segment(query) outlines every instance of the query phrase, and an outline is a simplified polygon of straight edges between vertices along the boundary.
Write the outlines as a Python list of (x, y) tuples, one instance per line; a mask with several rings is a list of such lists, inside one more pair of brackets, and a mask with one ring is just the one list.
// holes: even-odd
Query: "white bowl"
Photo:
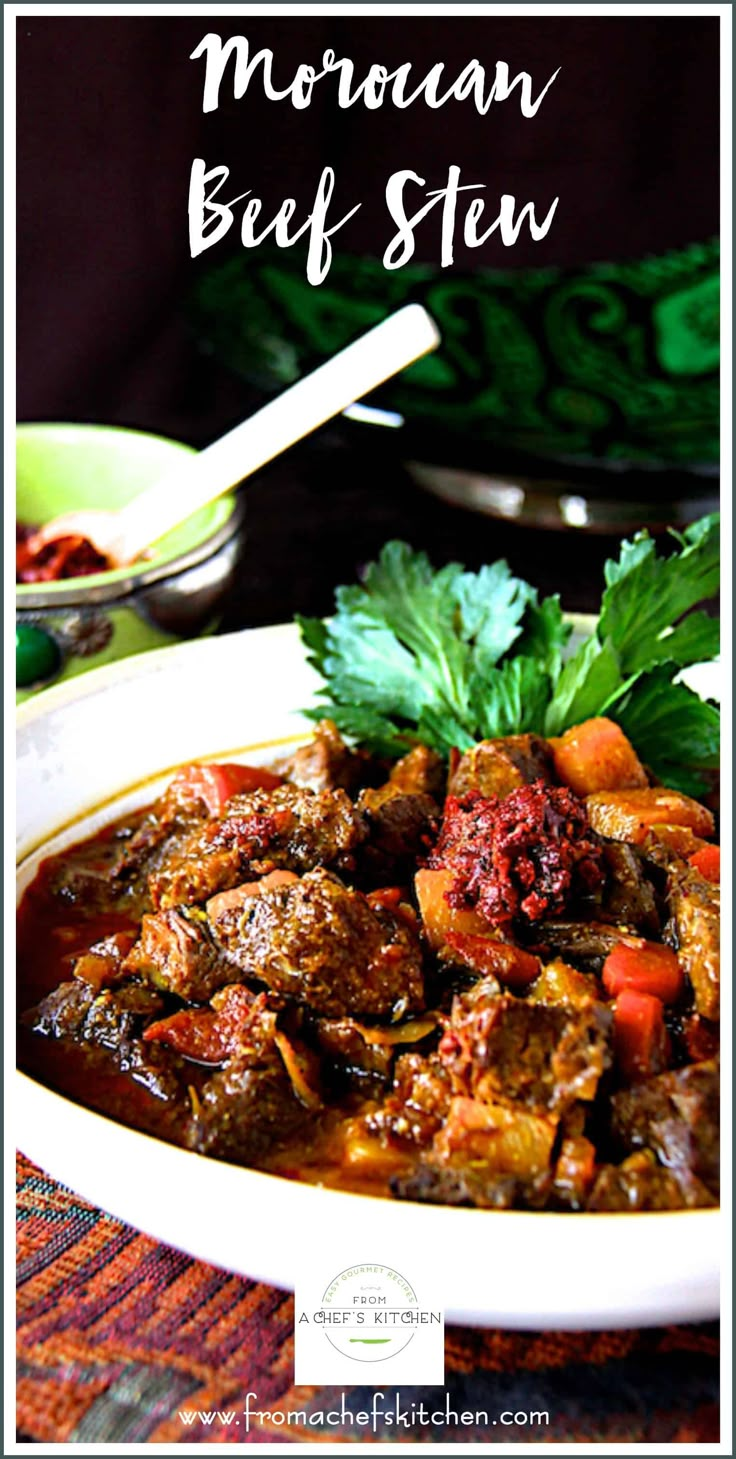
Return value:
[[(307, 1266), (327, 1272), (355, 1262), (382, 1261), (417, 1274), (428, 1272), (449, 1320), (516, 1328), (588, 1328), (641, 1325), (711, 1318), (718, 1312), (721, 1213), (711, 1210), (643, 1214), (574, 1214), (478, 1211), (387, 1200), (309, 1186), (199, 1156), (138, 1133), (80, 1107), (18, 1073), (15, 1107), (18, 1144), (31, 1159), (86, 1198), (161, 1240), (232, 1271), (291, 1289)], [(88, 835), (107, 820), (149, 800), (174, 767), (191, 759), (224, 758), (266, 763), (311, 730), (296, 708), (310, 702), (316, 683), (292, 625), (190, 643), (105, 668), (41, 694), (18, 712), (18, 890), (21, 895), (44, 857)]]

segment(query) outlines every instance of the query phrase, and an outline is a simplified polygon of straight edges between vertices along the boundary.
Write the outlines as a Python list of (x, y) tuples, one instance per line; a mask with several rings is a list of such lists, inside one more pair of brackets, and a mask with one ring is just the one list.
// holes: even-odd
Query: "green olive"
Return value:
[(35, 683), (47, 681), (55, 676), (61, 667), (62, 657), (58, 643), (51, 634), (36, 625), (19, 623), (16, 627), (16, 687), (25, 688)]

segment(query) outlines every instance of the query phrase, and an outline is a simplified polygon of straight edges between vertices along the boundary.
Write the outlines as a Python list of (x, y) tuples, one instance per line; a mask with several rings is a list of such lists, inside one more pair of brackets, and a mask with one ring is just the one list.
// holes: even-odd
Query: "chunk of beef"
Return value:
[(318, 792), (326, 790), (342, 789), (352, 794), (375, 774), (375, 765), (371, 756), (364, 751), (351, 749), (345, 742), (333, 721), (326, 719), (318, 724), (314, 738), (278, 765), (279, 773), (296, 786)]
[(680, 1021), (680, 1033), (687, 1056), (687, 1062), (694, 1063), (714, 1058), (718, 1055), (720, 1047), (720, 1032), (719, 1025), (705, 1019), (696, 1013), (684, 1017)]
[(450, 1075), (435, 1054), (426, 1057), (417, 1053), (403, 1054), (397, 1061), (393, 1089), (379, 1109), (366, 1116), (367, 1128), (394, 1143), (427, 1146), (441, 1127), (448, 1114), (452, 1090)]
[(448, 783), (448, 793), (461, 798), (474, 790), (484, 797), (498, 796), (502, 798), (521, 786), (539, 780), (551, 783), (555, 780), (551, 748), (545, 740), (533, 733), (482, 741), (463, 754), (451, 772)]
[(224, 816), (210, 820), (177, 848), (176, 854), (164, 862), (149, 883), (154, 906), (162, 908), (205, 900), (217, 892), (233, 887), (253, 876), (281, 867), (299, 873), (324, 864), (348, 870), (354, 866), (354, 852), (367, 835), (363, 823), (344, 790), (328, 790), (318, 793), (292, 785), (284, 785), (272, 791), (260, 790), (230, 798)]
[(613, 1096), (611, 1127), (613, 1137), (624, 1150), (648, 1148), (654, 1151), (665, 1166), (677, 1172), (690, 1172), (716, 1194), (719, 1188), (720, 1153), (719, 1134), (719, 1066), (717, 1060), (709, 1060), (656, 1076), (637, 1083)]
[(82, 1039), (85, 1022), (97, 992), (91, 985), (80, 980), (61, 983), (25, 1017), (35, 1033), (48, 1037)]
[(454, 1000), (451, 1018), (439, 1046), (439, 1056), (451, 1075), (456, 1089), (488, 1103), (511, 1102), (537, 1112), (561, 1113), (579, 1100), (591, 1101), (595, 1096), (601, 1076), (610, 1065), (610, 1012), (595, 1002), (577, 1009), (534, 1003), (484, 990), (482, 983)]
[(32, 1027), (34, 1032), (53, 1038), (69, 1039), (106, 1050), (122, 1072), (128, 1072), (158, 1098), (173, 1101), (182, 1097), (183, 1089), (180, 1060), (168, 1049), (149, 1050), (141, 1040), (145, 1025), (162, 1009), (162, 998), (151, 989), (136, 983), (99, 991), (80, 978), (61, 984), (32, 1012)]
[(485, 1209), (507, 1210), (522, 1207), (537, 1208), (542, 1205), (549, 1185), (547, 1172), (536, 1180), (524, 1181), (512, 1175), (499, 1173), (480, 1163), (457, 1167), (422, 1160), (407, 1174), (394, 1175), (390, 1180), (391, 1193), (397, 1198), (426, 1203)]
[(369, 1082), (385, 1084), (389, 1081), (397, 1050), (420, 1042), (437, 1029), (437, 1016), (433, 1014), (425, 1017), (421, 1016), (399, 1024), (367, 1026), (349, 1017), (338, 1019), (318, 1019), (315, 1024), (315, 1035), (320, 1051), (327, 1059), (352, 1086), (362, 1088)]
[(171, 909), (142, 917), (141, 936), (124, 963), (126, 972), (138, 975), (154, 986), (175, 994), (186, 1000), (205, 1003), (217, 989), (234, 980), (234, 970), (221, 948), (213, 939), (206, 917), (199, 913), (189, 913), (184, 909)]
[(366, 826), (367, 840), (358, 853), (359, 878), (366, 884), (383, 885), (411, 880), (417, 861), (430, 853), (439, 829), (438, 809), (435, 800), (427, 794), (404, 793), (389, 786), (375, 791), (368, 790), (361, 793), (357, 806)]
[(195, 905), (202, 902), (219, 891), (236, 885), (243, 879), (244, 869), (250, 864), (235, 847), (213, 850), (206, 831), (178, 844), (175, 850), (164, 858), (158, 868), (149, 875), (148, 883), (151, 903), (158, 910), (166, 910), (180, 906)]
[(615, 927), (593, 921), (548, 920), (536, 923), (529, 933), (534, 950), (546, 956), (552, 955), (560, 957), (574, 966), (582, 965), (583, 969), (600, 972), (606, 956), (628, 936), (636, 936), (635, 929), (624, 926)]
[(675, 942), (679, 961), (689, 978), (693, 988), (696, 1011), (708, 1020), (717, 1021), (720, 1017), (720, 889), (684, 862), (671, 868), (668, 880), (667, 897), (672, 916)]
[(670, 1171), (657, 1163), (652, 1151), (643, 1151), (618, 1165), (606, 1165), (601, 1168), (588, 1198), (586, 1208), (590, 1211), (656, 1211), (698, 1207), (709, 1207), (718, 1204), (704, 1184), (685, 1170)]
[(349, 1014), (395, 1015), (424, 1006), (421, 952), (417, 931), (386, 907), (372, 906), (362, 893), (347, 889), (335, 875), (319, 867), (292, 884), (278, 886), (248, 901), (243, 909), (227, 909), (212, 922), (214, 935), (225, 952), (243, 971), (327, 1017)]
[(308, 1129), (315, 1116), (297, 1097), (283, 1066), (275, 1055), (262, 1063), (254, 1063), (248, 1055), (237, 1055), (204, 1085), (187, 1131), (186, 1143), (199, 1153), (249, 1164), (260, 1162), (272, 1148)]
[(69, 1038), (79, 1042), (97, 1043), (112, 1048), (136, 1035), (142, 1028), (145, 1021), (161, 1010), (164, 1001), (155, 991), (140, 984), (132, 983), (115, 991), (107, 990), (100, 991), (84, 980), (75, 980), (58, 985), (31, 1013), (33, 1031), (51, 1038)]
[(429, 796), (439, 803), (444, 799), (446, 776), (445, 766), (441, 756), (426, 746), (419, 744), (395, 763), (390, 772), (388, 784), (396, 793)]
[(359, 1089), (371, 1084), (386, 1085), (390, 1078), (395, 1052), (393, 1045), (369, 1042), (366, 1036), (370, 1031), (350, 1017), (338, 1019), (319, 1019), (315, 1026), (315, 1035), (320, 1052), (326, 1059), (330, 1067), (337, 1072), (340, 1081)]
[(114, 1050), (129, 1042), (140, 1035), (146, 1022), (160, 1010), (162, 1003), (160, 996), (151, 989), (139, 984), (131, 983), (113, 990), (107, 989), (94, 998), (85, 1021), (82, 1035), (85, 1041), (96, 1043)]
[(604, 843), (602, 850), (606, 879), (600, 916), (603, 920), (633, 926), (648, 934), (658, 934), (660, 925), (653, 889), (644, 872), (641, 859), (633, 847), (624, 842), (609, 841)]
[(698, 835), (707, 838), (713, 835), (714, 827), (713, 815), (704, 806), (682, 793), (660, 787), (597, 792), (586, 797), (586, 804), (591, 826), (602, 836), (614, 840), (640, 845), (644, 843), (652, 827), (660, 823), (688, 827)]
[(129, 892), (128, 881), (120, 875), (131, 833), (136, 834), (131, 825), (121, 825), (118, 834), (103, 836), (73, 848), (62, 858), (53, 858), (49, 863), (48, 890), (61, 901), (92, 915), (110, 910), (110, 906)]
[(207, 807), (185, 776), (177, 775), (146, 813), (131, 835), (120, 840), (117, 864), (113, 868), (113, 879), (119, 885), (138, 886), (155, 873), (164, 860), (172, 858), (196, 830), (204, 825), (209, 817)]
[(95, 943), (74, 964), (74, 976), (89, 984), (97, 991), (112, 986), (125, 977), (124, 962), (136, 940), (136, 934), (132, 932), (114, 933)]
[(132, 1039), (129, 1043), (121, 1046), (117, 1053), (116, 1059), (121, 1071), (128, 1073), (152, 1095), (171, 1104), (183, 1104), (186, 1098), (186, 1067), (176, 1053), (170, 1049), (149, 1045), (139, 1039)]

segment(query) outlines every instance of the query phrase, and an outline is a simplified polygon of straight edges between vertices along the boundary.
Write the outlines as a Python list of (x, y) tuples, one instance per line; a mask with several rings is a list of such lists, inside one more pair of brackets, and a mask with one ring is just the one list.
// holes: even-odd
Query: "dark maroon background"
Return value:
[[(220, 20), (216, 11), (198, 18), (20, 18), (18, 26), (18, 406), (19, 418), (98, 418), (173, 431), (200, 441), (228, 419), (235, 405), (210, 364), (199, 359), (182, 321), (182, 305), (198, 273), (240, 246), (237, 230), (194, 262), (189, 258), (187, 220), (189, 170), (194, 155), (232, 166), (224, 197), (250, 188), (274, 208), (290, 195), (308, 212), (323, 164), (336, 168), (335, 219), (361, 200), (361, 210), (337, 236), (335, 247), (381, 255), (394, 230), (383, 199), (390, 172), (410, 166), (434, 186), (445, 185), (450, 162), (461, 164), (464, 182), (486, 182), (489, 206), (504, 190), (536, 203), (540, 217), (557, 194), (559, 207), (547, 238), (536, 245), (524, 236), (509, 250), (494, 236), (479, 250), (456, 249), (457, 265), (509, 267), (635, 257), (708, 238), (718, 230), (718, 21), (713, 18), (302, 18)], [(434, 113), (420, 100), (403, 113), (385, 103), (379, 111), (339, 110), (330, 97), (331, 79), (319, 83), (308, 111), (265, 100), (256, 82), (239, 102), (224, 99), (216, 113), (201, 114), (204, 63), (188, 57), (208, 30), (248, 36), (253, 50), (265, 45), (274, 50), (276, 84), (288, 85), (300, 60), (317, 64), (326, 46), (354, 60), (358, 78), (378, 59), (391, 68), (410, 59), (418, 81), (438, 59), (446, 61), (448, 82), (474, 57), (492, 74), (497, 58), (532, 73), (537, 93), (558, 65), (562, 68), (534, 119), (523, 119), (513, 98), (479, 117), (471, 102), (450, 102)], [(428, 221), (418, 233), (418, 259), (439, 260), (438, 224)]]
[[(409, 166), (434, 186), (445, 185), (449, 163), (462, 165), (463, 181), (486, 182), (489, 201), (510, 190), (519, 201), (536, 200), (541, 216), (558, 193), (561, 202), (547, 239), (504, 249), (494, 236), (481, 250), (455, 254), (459, 265), (514, 267), (636, 257), (711, 238), (718, 230), (718, 21), (713, 18), (300, 18), (219, 20), (216, 10), (201, 18), (20, 18), (18, 30), (18, 418), (100, 420), (157, 430), (201, 445), (247, 413), (253, 398), (199, 349), (186, 324), (186, 302), (199, 272), (228, 257), (229, 238), (192, 262), (188, 250), (187, 197), (192, 158), (231, 165), (231, 197), (249, 187), (275, 208), (292, 194), (308, 212), (321, 168), (330, 163), (337, 172), (336, 217), (361, 200), (360, 212), (336, 238), (338, 249), (382, 253), (393, 231), (382, 196), (390, 172)], [(337, 423), (248, 482), (248, 535), (241, 577), (225, 620), (227, 628), (330, 610), (334, 583), (348, 581), (388, 536), (402, 536), (440, 562), (454, 556), (474, 566), (505, 553), (515, 568), (547, 591), (562, 589), (568, 608), (594, 608), (600, 599), (601, 565), (615, 540), (549, 534), (494, 522), (439, 503), (413, 486), (382, 440), (354, 443)], [(321, 82), (309, 111), (265, 101), (257, 86), (205, 117), (201, 111), (204, 64), (188, 57), (209, 30), (274, 49), (276, 84), (287, 86), (300, 60), (318, 64), (326, 46), (353, 59), (360, 77), (374, 59), (390, 67), (412, 60), (417, 80), (442, 59), (450, 81), (475, 57), (492, 73), (498, 58), (533, 75), (536, 93), (559, 65), (562, 69), (534, 119), (522, 120), (516, 101), (497, 106), (481, 118), (466, 100), (433, 112), (420, 101), (406, 111), (338, 110)], [(418, 259), (439, 261), (435, 225), (418, 233)]]

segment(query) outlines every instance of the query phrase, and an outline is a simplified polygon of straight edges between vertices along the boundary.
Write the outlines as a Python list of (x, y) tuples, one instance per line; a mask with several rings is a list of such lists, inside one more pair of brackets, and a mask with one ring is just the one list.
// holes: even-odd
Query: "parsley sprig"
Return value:
[(500, 560), (474, 574), (454, 562), (434, 572), (427, 556), (393, 540), (367, 569), (362, 583), (336, 589), (336, 614), (329, 620), (298, 618), (311, 661), (326, 681), (321, 704), (308, 712), (314, 719), (329, 715), (343, 732), (383, 754), (396, 757), (419, 739), (445, 755), (453, 748), (464, 750), (479, 739), (535, 731), (553, 736), (591, 716), (605, 714), (621, 723), (644, 761), (666, 784), (695, 794), (707, 785), (703, 773), (718, 766), (719, 710), (679, 681), (681, 669), (718, 655), (719, 622), (696, 606), (717, 591), (719, 576), (719, 518), (712, 514), (675, 535), (676, 551), (663, 556), (646, 530), (622, 545), (619, 558), (605, 563), (605, 585), (596, 630), (565, 659), (570, 627), (564, 620), (558, 595), (540, 600), (537, 591)]

